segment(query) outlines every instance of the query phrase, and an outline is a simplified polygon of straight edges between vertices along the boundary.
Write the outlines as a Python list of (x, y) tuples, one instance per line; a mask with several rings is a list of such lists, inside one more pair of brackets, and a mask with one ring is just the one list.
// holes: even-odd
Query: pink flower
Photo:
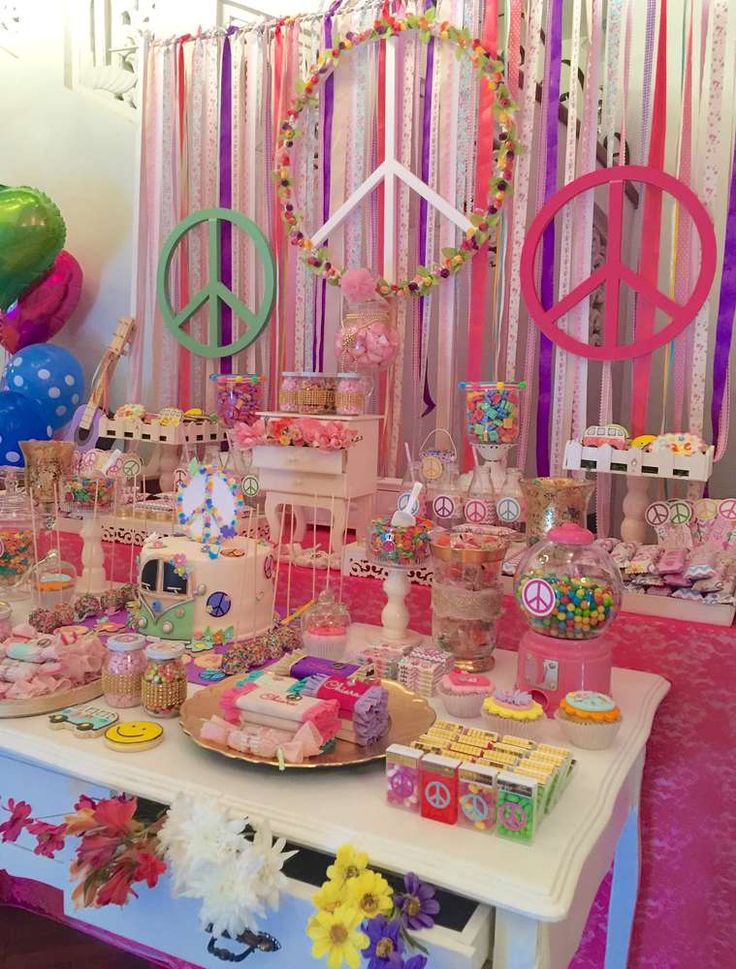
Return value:
[(36, 837), (37, 843), (33, 853), (44, 857), (53, 858), (57, 851), (64, 849), (66, 829), (65, 825), (52, 825), (42, 821), (35, 821), (28, 825), (28, 831)]
[(27, 825), (27, 820), (31, 813), (31, 807), (27, 802), (23, 801), (15, 802), (13, 798), (9, 798), (6, 810), (10, 812), (11, 817), (0, 825), (0, 839), (4, 842), (15, 842)]
[(251, 425), (239, 422), (234, 425), (232, 433), (234, 443), (239, 449), (248, 450), (255, 446), (266, 442), (267, 436), (266, 425), (264, 419), (260, 418)]
[(137, 798), (130, 798), (120, 797), (118, 798), (111, 798), (101, 801), (97, 806), (94, 812), (94, 817), (100, 827), (106, 828), (109, 835), (116, 835), (120, 838), (124, 837), (130, 832), (132, 819), (137, 808)]
[(375, 279), (367, 268), (348, 269), (343, 275), (340, 284), (342, 292), (348, 302), (355, 303), (367, 301), (378, 298)]

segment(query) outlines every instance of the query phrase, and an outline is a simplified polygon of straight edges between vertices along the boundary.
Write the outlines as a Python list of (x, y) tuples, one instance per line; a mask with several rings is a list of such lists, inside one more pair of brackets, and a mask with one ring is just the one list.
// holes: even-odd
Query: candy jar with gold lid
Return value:
[(182, 661), (184, 649), (183, 644), (155, 642), (148, 645), (145, 650), (146, 664), (142, 680), (142, 705), (149, 714), (158, 718), (169, 718), (177, 716), (187, 695), (187, 680), (185, 667)]
[(549, 530), (545, 539), (528, 549), (518, 566), (514, 584), (514, 594), (521, 613), (529, 628), (520, 644), (518, 662), (518, 684), (521, 688), (540, 692), (548, 702), (548, 714), (568, 692), (581, 689), (610, 693), (611, 642), (606, 633), (621, 607), (623, 588), (618, 568), (608, 554), (594, 542), (593, 533), (572, 522), (564, 522)]

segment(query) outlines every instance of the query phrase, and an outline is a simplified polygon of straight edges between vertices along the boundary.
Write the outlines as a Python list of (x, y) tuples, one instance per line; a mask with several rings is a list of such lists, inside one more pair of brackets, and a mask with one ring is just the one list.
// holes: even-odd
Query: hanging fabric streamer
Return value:
[[(652, 168), (663, 169), (666, 125), (667, 47), (667, 0), (661, 0), (657, 58), (648, 163)], [(642, 241), (639, 266), (640, 276), (656, 286), (658, 280), (661, 230), (662, 200), (661, 190), (648, 185), (645, 190), (641, 237)], [(647, 354), (634, 359), (632, 366), (632, 386), (631, 433), (635, 438), (646, 431), (647, 408), (652, 365), (652, 354)], [(648, 338), (654, 331), (656, 312), (655, 306), (640, 296), (637, 300), (635, 331), (636, 340)]]
[[(188, 169), (187, 154), (187, 107), (185, 53), (185, 44), (192, 35), (186, 34), (178, 38), (176, 46), (177, 51), (176, 70), (178, 153), (179, 219), (184, 218), (189, 212)], [(178, 383), (178, 403), (185, 409), (191, 406), (191, 353), (181, 345), (178, 351), (179, 376)], [(189, 300), (189, 245), (188, 240), (185, 236), (180, 243), (180, 256), (178, 306), (186, 306)]]
[[(708, 71), (703, 80), (703, 93), (707, 106), (704, 119), (705, 130), (704, 147), (700, 147), (699, 156), (702, 160), (700, 184), (695, 186), (701, 200), (713, 218), (716, 212), (717, 192), (723, 141), (722, 113), (728, 9), (728, 0), (713, 0), (711, 11), (709, 37), (710, 62)], [(688, 431), (702, 436), (704, 420), (707, 356), (711, 299), (708, 297), (696, 316), (695, 323), (690, 327), (693, 331), (693, 347), (690, 373), (690, 391)]]
[[(220, 99), (219, 200), (220, 208), (232, 208), (232, 61), (230, 36), (237, 29), (231, 26), (226, 32), (223, 43), (221, 67)], [(232, 223), (224, 219), (220, 225), (220, 258), (219, 277), (226, 289), (232, 289)], [(230, 344), (233, 338), (233, 328), (232, 311), (229, 305), (223, 303), (221, 307), (221, 341), (223, 345)], [(221, 374), (232, 374), (232, 359), (227, 356), (221, 358), (219, 364)]]
[[(546, 77), (543, 122), (546, 126), (546, 156), (544, 170), (544, 202), (548, 201), (557, 189), (558, 144), (563, 5), (562, 0), (552, 0), (550, 7), (548, 42), (549, 48), (549, 71)], [(540, 333), (536, 436), (537, 473), (542, 476), (549, 476), (549, 437), (551, 406), (553, 344), (545, 335)], [(555, 303), (555, 229), (553, 220), (546, 228), (543, 236), (540, 293), (542, 304), (547, 310)], [(578, 84), (576, 78), (571, 82)]]
[[(731, 179), (724, 245), (724, 254), (717, 320), (715, 349), (713, 359), (713, 371), (711, 413), (713, 433), (713, 441), (716, 446), (716, 459), (720, 459), (726, 451), (728, 433), (728, 421), (724, 418), (728, 415), (729, 395), (723, 395), (726, 390), (736, 307), (736, 260), (733, 255), (736, 251), (736, 151), (732, 160)], [(721, 407), (725, 408), (722, 416)]]
[[(557, 346), (555, 350), (555, 369), (553, 389), (554, 393), (550, 450), (550, 468), (553, 475), (561, 474), (564, 446), (570, 434), (571, 425), (572, 391), (568, 392), (567, 372), (568, 368), (568, 353)], [(576, 160), (579, 90), (578, 74), (580, 61), (582, 13), (582, 0), (574, 0), (572, 15), (567, 127), (566, 134), (564, 172), (564, 185), (574, 180)], [(572, 251), (573, 208), (569, 205), (563, 208), (560, 241), (560, 262), (558, 292), (558, 300), (569, 293)], [(560, 320), (560, 328), (566, 328), (565, 320)]]

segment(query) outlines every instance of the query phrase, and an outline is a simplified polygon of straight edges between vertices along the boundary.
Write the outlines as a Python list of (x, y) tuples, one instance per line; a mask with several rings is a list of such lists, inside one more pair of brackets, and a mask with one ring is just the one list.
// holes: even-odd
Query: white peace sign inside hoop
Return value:
[(736, 499), (732, 498), (728, 498), (721, 501), (719, 505), (719, 513), (721, 517), (729, 521), (736, 520)]
[(532, 578), (527, 581), (522, 588), (520, 597), (522, 606), (532, 615), (538, 618), (542, 618), (550, 614), (555, 606), (556, 597), (554, 589), (546, 580), (539, 578)]
[(653, 527), (659, 527), (668, 523), (670, 515), (670, 511), (668, 503), (663, 501), (655, 501), (648, 506), (645, 513), (645, 519), (647, 523)]
[(670, 522), (675, 525), (682, 525), (687, 524), (691, 521), (693, 514), (693, 508), (690, 502), (686, 500), (675, 500), (670, 502)]
[(257, 476), (251, 474), (243, 475), (241, 482), (241, 489), (244, 496), (249, 497), (255, 497), (258, 493), (260, 489), (259, 480)]
[(521, 512), (520, 504), (514, 497), (506, 497), (498, 501), (496, 507), (498, 518), (505, 523), (513, 523), (519, 519)]

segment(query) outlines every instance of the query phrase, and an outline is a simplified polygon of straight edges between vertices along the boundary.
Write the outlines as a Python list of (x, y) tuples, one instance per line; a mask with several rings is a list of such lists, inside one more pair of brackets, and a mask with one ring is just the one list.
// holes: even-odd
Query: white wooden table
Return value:
[[(493, 969), (564, 969), (577, 946), (599, 884), (615, 858), (606, 969), (625, 969), (638, 885), (639, 844), (638, 825), (639, 790), (647, 740), (657, 706), (670, 688), (666, 680), (653, 674), (615, 668), (611, 687), (623, 712), (623, 724), (615, 745), (607, 751), (576, 751), (577, 768), (570, 786), (529, 847), (459, 827), (447, 827), (386, 805), (383, 766), (378, 764), (344, 770), (279, 772), (249, 766), (198, 748), (181, 732), (177, 722), (165, 722), (166, 741), (158, 748), (136, 755), (118, 755), (96, 740), (77, 741), (68, 731), (50, 731), (45, 717), (0, 720), (0, 773), (4, 795), (22, 799), (24, 791), (13, 786), (14, 763), (32, 762), (82, 781), (168, 803), (179, 790), (194, 795), (213, 795), (245, 815), (271, 818), (274, 831), (299, 844), (331, 853), (348, 840), (367, 852), (373, 865), (400, 872), (414, 871), (436, 885), (495, 909)], [(498, 650), (494, 679), (503, 686), (513, 684), (517, 656)], [(546, 722), (546, 741), (564, 743), (556, 722)], [(372, 627), (353, 626), (352, 646), (356, 647)], [(123, 719), (136, 719), (140, 711), (123, 711)]]

